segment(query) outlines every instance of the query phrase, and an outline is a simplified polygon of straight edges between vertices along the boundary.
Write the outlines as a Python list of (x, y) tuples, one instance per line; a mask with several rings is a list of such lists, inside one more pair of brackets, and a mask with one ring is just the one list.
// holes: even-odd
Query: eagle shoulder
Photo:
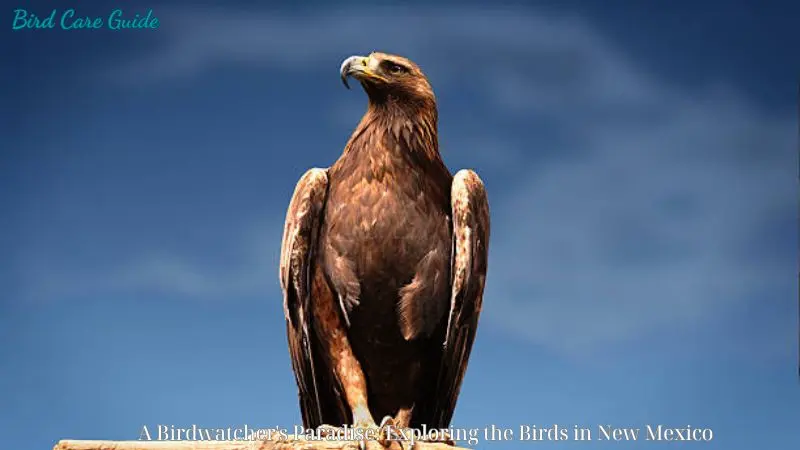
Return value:
[(313, 168), (307, 171), (297, 183), (287, 211), (282, 241), (279, 270), (281, 288), (284, 294), (284, 312), (287, 320), (292, 320), (289, 290), (292, 288), (300, 301), (307, 300), (310, 293), (308, 282), (310, 255), (314, 248), (318, 237), (322, 213), (327, 193), (328, 182), (327, 169)]

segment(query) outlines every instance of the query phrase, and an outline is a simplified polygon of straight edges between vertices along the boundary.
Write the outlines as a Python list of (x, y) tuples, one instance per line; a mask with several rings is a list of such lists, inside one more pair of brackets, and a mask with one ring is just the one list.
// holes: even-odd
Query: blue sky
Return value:
[[(800, 444), (800, 386), (797, 375), (798, 306), (796, 254), (798, 7), (789, 3), (669, 2), (669, 8), (617, 1), (481, 4), (416, 2), (401, 6), (349, 3), (288, 6), (233, 2), (184, 4), (152, 1), (125, 10), (152, 8), (162, 23), (158, 31), (9, 31), (14, 9), (22, 6), (43, 15), (64, 2), (19, 2), (4, 9), (0, 164), (0, 284), (0, 434), (7, 448), (49, 448), (59, 439), (136, 439), (143, 425), (290, 427), (299, 420), (277, 280), (277, 258), (284, 212), (295, 183), (306, 168), (332, 164), (366, 107), (363, 92), (343, 89), (336, 73), (344, 57), (379, 50), (402, 54), (418, 62), (429, 76), (439, 99), (441, 152), (451, 170), (475, 167), (488, 186), (493, 220), (490, 269), (480, 329), (454, 421), (454, 427), (611, 425), (633, 427), (655, 424), (712, 428), (715, 438), (704, 449), (791, 449)], [(534, 442), (539, 447), (631, 448), (634, 444), (596, 442)], [(117, 3), (82, 2), (74, 7), (88, 15), (107, 15)], [(519, 448), (532, 442), (480, 442), (479, 448)]]

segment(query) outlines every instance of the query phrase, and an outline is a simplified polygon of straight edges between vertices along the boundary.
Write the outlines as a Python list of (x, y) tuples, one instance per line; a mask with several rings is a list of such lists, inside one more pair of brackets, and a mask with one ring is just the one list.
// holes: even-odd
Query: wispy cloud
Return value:
[[(211, 68), (232, 64), (257, 65), (273, 70), (298, 71), (326, 68), (334, 72), (343, 56), (378, 50), (414, 55), (428, 72), (434, 71), (439, 76), (463, 79), (466, 72), (471, 77), (481, 76), (496, 83), (507, 67), (536, 62), (537, 70), (557, 80), (559, 74), (547, 68), (572, 64), (577, 52), (601, 38), (575, 17), (559, 17), (539, 15), (526, 10), (461, 9), (432, 8), (414, 12), (402, 8), (360, 7), (317, 11), (313, 14), (285, 14), (259, 10), (200, 9), (160, 10), (164, 39), (160, 44), (112, 73), (117, 80), (139, 83), (194, 75)], [(320, 63), (333, 62), (333, 66)]]
[(103, 268), (91, 267), (54, 267), (41, 260), (30, 261), (24, 266), (25, 281), (22, 296), (28, 302), (46, 302), (61, 298), (104, 295), (112, 297), (127, 293), (163, 294), (176, 300), (205, 301), (233, 301), (257, 296), (264, 297), (274, 294), (278, 286), (277, 273), (279, 248), (274, 244), (280, 240), (281, 227), (273, 226), (248, 227), (233, 244), (237, 249), (238, 261), (233, 265), (213, 264), (202, 264), (185, 256), (145, 250), (140, 254), (120, 255), (112, 266)]
[[(529, 170), (512, 181), (514, 188), (492, 196), (494, 226), (486, 319), (550, 349), (573, 351), (635, 338), (650, 330), (701, 323), (773, 286), (789, 287), (780, 263), (786, 255), (767, 255), (756, 260), (744, 250), (769, 240), (764, 224), (793, 217), (795, 164), (792, 147), (796, 134), (792, 119), (760, 110), (732, 87), (710, 80), (705, 86), (674, 86), (649, 73), (586, 23), (575, 18), (543, 15), (527, 10), (488, 11), (477, 9), (458, 12), (434, 9), (414, 16), (403, 9), (322, 10), (315, 17), (186, 9), (164, 21), (168, 41), (124, 72), (126, 81), (161, 81), (198, 74), (207, 68), (227, 64), (259, 65), (270, 70), (336, 70), (336, 61), (351, 53), (380, 49), (411, 55), (430, 73), (440, 96), (455, 93), (468, 107), (519, 125), (545, 123), (561, 149), (554, 157), (540, 158), (539, 139), (522, 146), (501, 128), (472, 131), (475, 124), (444, 118), (458, 152), (491, 156), (493, 145), (503, 145), (506, 160)], [(189, 294), (264, 287), (245, 273), (215, 284), (187, 264), (158, 260), (121, 271), (122, 285), (152, 284)]]

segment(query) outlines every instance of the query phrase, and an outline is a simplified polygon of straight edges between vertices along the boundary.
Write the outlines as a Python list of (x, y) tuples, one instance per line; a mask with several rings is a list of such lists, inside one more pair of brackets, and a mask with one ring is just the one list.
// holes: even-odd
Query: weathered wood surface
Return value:
[[(358, 441), (349, 441), (325, 440), (311, 441), (299, 439), (282, 440), (276, 439), (263, 441), (247, 440), (223, 441), (152, 441), (144, 440), (122, 441), (98, 440), (61, 440), (54, 446), (54, 450), (359, 450)], [(415, 442), (414, 450), (468, 450), (463, 448), (456, 447), (443, 443)], [(368, 449), (382, 448), (379, 444), (369, 441)], [(399, 449), (401, 447), (396, 440), (389, 449)], [(409, 450), (410, 446), (408, 442), (404, 442), (403, 449)]]

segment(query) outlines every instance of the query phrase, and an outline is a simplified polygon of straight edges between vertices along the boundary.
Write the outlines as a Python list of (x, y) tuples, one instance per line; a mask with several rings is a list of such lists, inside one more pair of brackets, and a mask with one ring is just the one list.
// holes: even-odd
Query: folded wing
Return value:
[(432, 426), (441, 427), (449, 426), (454, 411), (475, 336), (482, 304), (483, 292), (486, 278), (490, 227), (488, 201), (483, 183), (476, 173), (470, 170), (461, 170), (454, 177), (451, 190), (451, 201), (453, 224), (452, 280), (451, 301), (441, 366), (437, 385), (436, 400)]
[(311, 308), (311, 274), (327, 191), (328, 182), (327, 171), (323, 169), (309, 169), (297, 184), (287, 212), (281, 248), (280, 265), (280, 282), (283, 293), (283, 304), (287, 325), (287, 334), (291, 360), (299, 391), (301, 412), (304, 426), (317, 426), (323, 422), (322, 406), (324, 399), (319, 398), (326, 393), (321, 379), (324, 375), (324, 363), (318, 355), (320, 350), (315, 349)]

